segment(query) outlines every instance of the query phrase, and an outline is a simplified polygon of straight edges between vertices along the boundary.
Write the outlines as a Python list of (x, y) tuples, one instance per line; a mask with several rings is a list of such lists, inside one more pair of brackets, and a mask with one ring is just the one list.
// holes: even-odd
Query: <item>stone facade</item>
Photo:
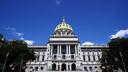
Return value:
[(100, 61), (99, 61), (102, 55), (102, 54), (101, 50), (104, 49), (108, 48), (108, 46), (102, 45), (81, 45), (77, 36), (73, 31), (72, 27), (68, 24), (66, 23), (64, 19), (63, 20), (57, 27), (56, 27), (54, 32), (50, 37), (48, 42), (47, 45), (38, 46), (28, 46), (29, 48), (34, 50), (37, 57), (35, 61), (31, 61), (27, 63), (27, 65), (26, 72), (36, 72), (59, 71), (76, 71), (93, 72), (101, 72), (100, 65)]

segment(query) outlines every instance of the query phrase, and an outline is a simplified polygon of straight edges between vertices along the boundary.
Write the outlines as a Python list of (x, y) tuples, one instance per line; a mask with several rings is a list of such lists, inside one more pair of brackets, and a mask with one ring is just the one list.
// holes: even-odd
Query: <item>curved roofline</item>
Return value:
[(71, 28), (70, 24), (66, 23), (65, 18), (63, 18), (61, 23), (57, 25), (54, 31), (61, 29), (71, 29), (69, 30), (73, 31), (72, 26)]

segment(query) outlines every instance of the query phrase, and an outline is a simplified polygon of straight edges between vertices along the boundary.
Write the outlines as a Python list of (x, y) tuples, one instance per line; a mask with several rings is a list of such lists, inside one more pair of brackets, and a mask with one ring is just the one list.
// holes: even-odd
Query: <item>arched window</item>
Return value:
[(76, 65), (74, 64), (71, 65), (72, 71), (75, 71), (76, 69)]
[(84, 66), (84, 70), (87, 71), (88, 71), (86, 66), (85, 68)]
[(92, 71), (92, 67), (89, 67), (89, 70)]
[(97, 68), (97, 66), (94, 67)]
[(62, 64), (61, 69), (61, 71), (66, 71), (66, 64)]
[(38, 67), (35, 67), (35, 70), (38, 71)]
[(42, 70), (43, 70), (43, 67), (39, 68)]
[(56, 68), (56, 64), (52, 64), (52, 70), (54, 70), (55, 72)]

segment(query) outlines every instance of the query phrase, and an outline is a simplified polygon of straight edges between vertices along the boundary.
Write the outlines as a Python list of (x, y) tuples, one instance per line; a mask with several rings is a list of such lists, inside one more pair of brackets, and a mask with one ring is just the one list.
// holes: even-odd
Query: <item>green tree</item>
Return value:
[[(27, 43), (22, 40), (12, 40), (14, 41), (10, 41), (7, 43), (2, 45), (0, 49), (0, 63), (2, 67), (3, 70), (3, 66), (5, 69), (4, 70), (4, 72), (24, 72), (24, 71), (26, 67), (26, 63), (31, 60), (35, 60), (35, 58), (36, 58), (33, 50), (28, 49), (27, 44)], [(4, 66), (5, 63), (5, 60), (7, 59), (5, 67)]]
[[(128, 72), (128, 38), (115, 38), (117, 39), (112, 39), (108, 44), (109, 46), (109, 50), (105, 52), (103, 52), (103, 57), (102, 55), (101, 61), (102, 67), (106, 64), (107, 65), (106, 70), (107, 71), (108, 70), (108, 72), (111, 72), (109, 70), (117, 70), (121, 69), (126, 72), (127, 70)], [(106, 63), (105, 61), (106, 59)]]

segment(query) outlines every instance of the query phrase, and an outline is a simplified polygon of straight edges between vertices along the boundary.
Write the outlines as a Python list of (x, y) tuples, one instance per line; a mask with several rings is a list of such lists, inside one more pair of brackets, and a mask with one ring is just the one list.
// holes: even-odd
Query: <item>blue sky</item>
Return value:
[(117, 37), (122, 37), (128, 34), (128, 0), (0, 0), (0, 33), (1, 33), (8, 39), (22, 39), (30, 41), (34, 41), (34, 44), (46, 44), (49, 38), (49, 37), (53, 32), (56, 26), (62, 21), (62, 17), (65, 16), (66, 22), (70, 24), (73, 28), (75, 33), (79, 36), (80, 42), (82, 43), (86, 42), (86, 41), (95, 43), (96, 44), (105, 44), (110, 40), (112, 36)]

